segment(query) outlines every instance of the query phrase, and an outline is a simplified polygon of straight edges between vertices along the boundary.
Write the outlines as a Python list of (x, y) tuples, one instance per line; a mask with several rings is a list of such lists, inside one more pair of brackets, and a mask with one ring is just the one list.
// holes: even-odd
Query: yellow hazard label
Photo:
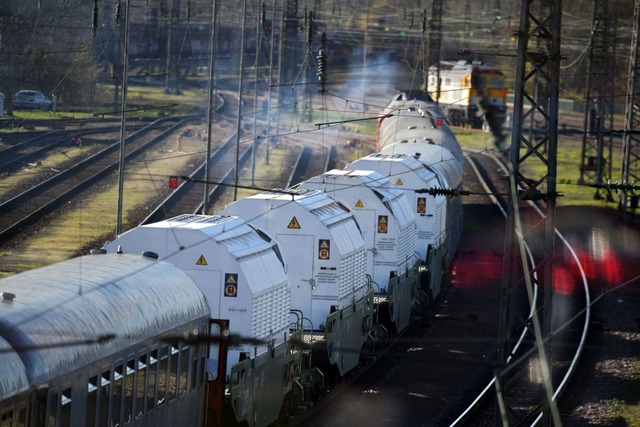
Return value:
[(204, 259), (204, 255), (201, 255), (198, 260), (197, 259), (196, 265), (208, 265), (205, 258)]
[(287, 227), (287, 228), (292, 229), (301, 229), (301, 227), (298, 221), (295, 216), (294, 216), (289, 223)]
[(356, 208), (363, 208), (364, 206), (361, 200), (359, 199), (358, 199), (355, 205)]
[(399, 178), (396, 182), (396, 185), (400, 186), (403, 185), (403, 181)]
[(320, 240), (319, 246), (321, 247), (319, 248), (329, 248), (329, 240)]

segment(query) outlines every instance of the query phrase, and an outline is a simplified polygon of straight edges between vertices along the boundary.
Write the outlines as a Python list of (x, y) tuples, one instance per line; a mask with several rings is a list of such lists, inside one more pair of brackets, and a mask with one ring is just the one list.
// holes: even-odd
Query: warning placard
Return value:
[(399, 177), (395, 184), (399, 186), (402, 186), (403, 184), (403, 182)]
[(422, 197), (418, 197), (417, 199), (417, 203), (416, 212), (419, 213), (426, 213), (426, 198)]
[(318, 258), (322, 260), (326, 260), (330, 259), (330, 240), (328, 239), (319, 239), (319, 243)]
[(356, 208), (363, 208), (364, 206), (361, 200), (359, 199), (358, 199), (355, 205)]
[(201, 255), (198, 259), (196, 263), (196, 265), (208, 265), (204, 256), (205, 255)]
[(294, 216), (289, 223), (287, 227), (287, 228), (292, 229), (301, 229), (301, 227), (296, 217)]
[(387, 233), (388, 227), (388, 216), (386, 215), (379, 215), (378, 218), (378, 233)]
[(224, 294), (225, 297), (237, 297), (238, 283), (238, 273), (225, 273), (225, 277)]

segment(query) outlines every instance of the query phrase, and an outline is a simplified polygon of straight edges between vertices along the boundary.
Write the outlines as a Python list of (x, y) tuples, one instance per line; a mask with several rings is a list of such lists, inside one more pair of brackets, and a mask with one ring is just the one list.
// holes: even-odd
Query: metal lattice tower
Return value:
[[(514, 314), (512, 296), (516, 290), (520, 291), (524, 285), (544, 285), (544, 306), (542, 323), (534, 316), (531, 326), (543, 337), (551, 337), (553, 274), (553, 263), (555, 247), (555, 219), (556, 197), (559, 82), (560, 64), (561, 0), (523, 0), (521, 4), (514, 103), (512, 141), (509, 157), (509, 176), (510, 184), (505, 236), (500, 329), (497, 380), (497, 387), (503, 391), (496, 405), (496, 425), (503, 425), (501, 415), (507, 418), (514, 416), (515, 412), (510, 404), (510, 391), (507, 385), (507, 358), (513, 346), (510, 334), (511, 318)], [(544, 377), (543, 423), (549, 424), (550, 414), (557, 413), (553, 411), (551, 370), (546, 370), (549, 374)], [(533, 223), (521, 221), (520, 213), (531, 199), (541, 204), (545, 217)], [(543, 366), (550, 366), (552, 361), (550, 340), (539, 341), (539, 357)], [(533, 115), (542, 124), (541, 131), (527, 135), (523, 134), (523, 126)], [(531, 266), (521, 245), (524, 238), (530, 243), (534, 239), (534, 260)], [(532, 170), (541, 170), (541, 176), (525, 177), (522, 171), (528, 164)], [(535, 94), (529, 92), (532, 87), (538, 87)], [(537, 79), (538, 85), (527, 84)]]
[[(622, 168), (621, 180), (623, 184), (628, 183), (640, 184), (640, 96), (637, 92), (640, 85), (640, 56), (638, 52), (639, 47), (640, 15), (640, 0), (636, 0), (634, 10), (634, 22), (632, 34), (628, 78), (627, 94), (625, 115)], [(624, 191), (621, 193), (620, 204), (623, 212), (635, 214), (638, 203), (638, 195), (632, 195)]]
[[(585, 110), (579, 184), (603, 184), (611, 180), (612, 168), (612, 139), (615, 85), (615, 25), (609, 17), (608, 8), (608, 0), (594, 0), (592, 32), (587, 83), (585, 90)], [(601, 189), (597, 189), (594, 197), (599, 199), (606, 195), (608, 200), (612, 200), (609, 189), (604, 196)]]

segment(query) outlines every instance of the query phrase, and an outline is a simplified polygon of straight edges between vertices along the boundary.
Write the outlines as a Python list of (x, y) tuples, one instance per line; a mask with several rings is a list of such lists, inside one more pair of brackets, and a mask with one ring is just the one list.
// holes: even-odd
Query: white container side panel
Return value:
[(354, 239), (359, 249), (349, 251), (347, 254), (342, 256), (340, 262), (340, 277), (339, 281), (340, 285), (339, 297), (341, 302), (341, 309), (345, 300), (348, 305), (354, 298), (358, 300), (358, 296), (366, 285), (367, 280), (364, 271), (366, 267), (366, 252), (363, 239), (354, 222), (350, 220), (349, 222), (343, 222), (333, 225), (332, 230), (332, 235), (338, 248), (354, 248)]
[(341, 306), (344, 307), (353, 302), (362, 299), (366, 292), (367, 287), (366, 266), (366, 256), (364, 250), (342, 258), (340, 269), (340, 279), (344, 286), (341, 286), (340, 298)]
[(389, 204), (390, 204), (393, 214), (397, 222), (399, 228), (403, 229), (411, 226), (415, 227), (415, 223), (416, 219), (414, 214), (412, 205), (409, 199), (405, 195), (403, 191), (401, 197), (398, 197), (391, 200)]
[(364, 251), (364, 242), (360, 231), (356, 222), (355, 214), (347, 219), (330, 225), (329, 228), (332, 238), (336, 245), (336, 249), (344, 256), (352, 254), (356, 252), (360, 252)]
[(252, 303), (251, 337), (267, 340), (275, 339), (277, 344), (284, 341), (284, 333), (289, 331), (288, 324), (289, 326), (290, 291), (288, 287), (280, 287), (272, 292), (254, 296)]
[(405, 227), (401, 232), (398, 243), (398, 256), (397, 260), (398, 264), (402, 270), (408, 269), (416, 258), (416, 252), (415, 248), (416, 234), (415, 221), (412, 226)]
[(275, 334), (278, 340), (283, 340), (283, 333), (289, 330), (289, 310), (291, 303), (291, 291), (281, 264), (274, 265), (274, 259), (266, 254), (257, 254), (251, 257), (238, 260), (247, 281), (261, 281), (275, 284), (272, 289), (267, 291), (253, 294), (252, 302), (251, 336), (264, 340), (271, 339)]
[[(315, 248), (313, 236), (303, 235), (281, 234), (276, 234), (275, 236), (279, 243), (282, 254), (287, 263), (286, 270), (291, 287), (291, 309), (302, 311), (303, 315), (308, 318), (312, 317), (313, 276)], [(317, 317), (314, 322), (314, 326), (317, 327)]]

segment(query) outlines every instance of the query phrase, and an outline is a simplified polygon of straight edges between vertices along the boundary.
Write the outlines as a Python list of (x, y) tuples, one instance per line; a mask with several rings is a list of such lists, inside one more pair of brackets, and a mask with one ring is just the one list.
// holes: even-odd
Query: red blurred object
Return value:
[(170, 189), (174, 189), (178, 188), (179, 180), (179, 178), (175, 176), (171, 176), (170, 178), (169, 176), (169, 187)]
[(483, 288), (495, 285), (496, 281), (499, 281), (502, 276), (502, 268), (503, 258), (502, 254), (491, 252), (469, 252), (467, 253), (460, 253), (454, 262), (455, 278), (454, 286), (458, 289)]
[(572, 272), (568, 268), (560, 267), (556, 267), (554, 270), (554, 292), (563, 295), (573, 295), (576, 290), (576, 284), (577, 286), (576, 278)]

